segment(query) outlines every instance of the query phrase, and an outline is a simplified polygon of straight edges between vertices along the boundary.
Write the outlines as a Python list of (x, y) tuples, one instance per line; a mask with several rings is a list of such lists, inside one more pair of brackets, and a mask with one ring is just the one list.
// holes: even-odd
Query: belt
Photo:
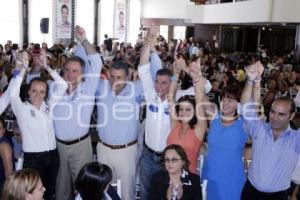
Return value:
[(287, 191), (285, 190), (274, 192), (269, 193), (260, 191), (255, 188), (251, 183), (248, 178), (245, 184), (247, 186), (254, 192), (259, 195), (263, 197), (278, 196), (282, 195), (286, 195), (287, 193)]
[(55, 149), (47, 151), (39, 152), (24, 152), (23, 151), (24, 155), (33, 156), (41, 155), (48, 154), (56, 153), (57, 151), (56, 147)]
[(144, 143), (144, 147), (151, 153), (157, 156), (162, 156), (162, 152), (158, 152), (153, 150), (149, 147), (147, 146), (145, 142)]
[(122, 149), (133, 145), (137, 143), (137, 140), (135, 140), (129, 143), (122, 145), (111, 145), (106, 143), (99, 139), (99, 142), (105, 146), (110, 148), (113, 149)]
[(75, 144), (85, 139), (89, 136), (89, 133), (86, 134), (81, 137), (80, 138), (69, 141), (63, 141), (57, 138), (56, 139), (57, 141), (61, 143), (66, 145), (70, 145)]

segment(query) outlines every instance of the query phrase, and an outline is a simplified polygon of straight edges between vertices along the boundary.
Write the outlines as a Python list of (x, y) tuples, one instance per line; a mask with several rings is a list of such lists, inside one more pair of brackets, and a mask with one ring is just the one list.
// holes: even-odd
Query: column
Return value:
[(300, 25), (299, 23), (296, 27), (296, 31), (295, 46), (294, 55), (296, 63), (298, 63), (299, 65), (300, 61)]

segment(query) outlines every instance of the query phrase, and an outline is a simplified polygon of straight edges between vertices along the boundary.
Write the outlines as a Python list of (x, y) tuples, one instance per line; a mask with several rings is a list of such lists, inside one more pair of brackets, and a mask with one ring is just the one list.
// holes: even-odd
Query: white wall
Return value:
[(21, 1), (17, 0), (8, 0), (10, 1), (5, 0), (1, 0), (0, 3), (1, 7), (0, 8), (0, 28), (1, 26), (0, 34), (0, 44), (4, 45), (5, 44), (7, 40), (12, 40), (13, 43), (17, 43), (21, 44), (22, 43), (21, 30), (21, 17), (17, 15), (19, 14), (17, 13), (22, 13), (21, 4), (20, 6)]
[[(42, 44), (40, 43), (44, 42), (44, 38), (46, 43), (47, 42), (49, 47), (53, 44), (52, 31), (53, 9), (53, 1), (51, 0), (41, 0), (43, 1), (37, 0), (30, 0), (28, 1), (29, 5), (29, 28), (28, 26), (29, 34), (29, 42), (38, 43)], [(49, 18), (49, 33), (47, 34), (42, 34), (40, 31), (40, 22), (41, 18)]]
[(186, 15), (187, 19), (191, 19), (191, 23), (203, 23), (207, 24), (228, 23), (247, 23), (264, 22), (268, 22), (271, 20), (272, 12), (272, 0), (252, 0), (248, 1), (238, 2), (233, 3), (215, 4), (211, 5), (195, 6), (187, 6)]
[(184, 19), (186, 15), (185, 9), (186, 10), (186, 5), (193, 5), (193, 3), (188, 0), (143, 0), (142, 3), (142, 17), (145, 18), (170, 18), (179, 19), (177, 18)]
[(300, 21), (300, 0), (272, 0), (274, 1), (273, 6), (272, 22), (286, 22), (299, 23)]
[(129, 7), (129, 20), (128, 37), (128, 42), (132, 43), (130, 44), (135, 44), (138, 37), (139, 32), (140, 32), (139, 28), (140, 28), (141, 8), (141, 1), (139, 0), (130, 0)]
[(86, 34), (87, 38), (90, 42), (94, 42), (94, 14), (95, 12), (94, 7), (95, 5), (93, 0), (76, 0), (75, 3), (75, 25), (79, 25), (83, 27), (86, 31)]
[(211, 24), (234, 23), (256, 23), (263, 22), (261, 23), (274, 22), (287, 22), (300, 23), (300, 0), (252, 0), (229, 3), (206, 5), (196, 5), (188, 0), (144, 0), (142, 7), (142, 18), (163, 18), (184, 19), (190, 23)]
[(100, 23), (100, 32), (99, 30), (100, 36), (100, 43), (103, 43), (104, 38), (104, 34), (106, 34), (110, 37), (113, 37), (113, 33), (114, 15), (114, 0), (101, 0), (100, 3), (100, 19), (99, 17)]
[[(272, 6), (272, 0), (251, 0), (247, 1), (232, 3), (230, 4), (228, 3), (212, 5), (205, 6), (205, 9), (203, 15), (203, 19), (204, 23), (248, 23), (263, 22), (267, 22), (271, 20)], [(189, 13), (187, 10), (187, 14)]]

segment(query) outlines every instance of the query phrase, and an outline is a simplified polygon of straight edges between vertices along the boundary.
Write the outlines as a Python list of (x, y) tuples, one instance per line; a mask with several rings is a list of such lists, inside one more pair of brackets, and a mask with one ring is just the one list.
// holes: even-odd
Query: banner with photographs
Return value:
[(55, 0), (54, 2), (55, 12), (54, 16), (55, 28), (55, 43), (61, 43), (66, 46), (70, 44), (73, 40), (74, 22), (74, 11), (75, 9), (74, 0)]
[(124, 42), (126, 41), (127, 33), (127, 0), (115, 0), (115, 6), (114, 25), (114, 38), (118, 39), (119, 42)]

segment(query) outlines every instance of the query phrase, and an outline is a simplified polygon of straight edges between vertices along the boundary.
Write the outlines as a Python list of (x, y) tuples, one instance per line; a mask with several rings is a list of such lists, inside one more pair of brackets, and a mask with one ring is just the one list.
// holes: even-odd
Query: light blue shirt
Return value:
[[(105, 80), (101, 80), (99, 83), (99, 87), (97, 93), (97, 109), (98, 123), (97, 123), (99, 138), (104, 142), (108, 144), (115, 145), (120, 145), (129, 143), (137, 139), (138, 134), (140, 105), (144, 98), (143, 93), (142, 85), (140, 81), (128, 82), (121, 92), (117, 95), (113, 92), (109, 81)], [(156, 78), (156, 73), (162, 66), (160, 59), (156, 53), (152, 53), (150, 57), (151, 72), (152, 78)]]
[(101, 80), (99, 86), (99, 92), (97, 92), (97, 100), (98, 122), (97, 124), (98, 128), (98, 133), (101, 140), (106, 143), (115, 145), (118, 144), (126, 144), (133, 141), (137, 139), (137, 136), (139, 124), (139, 119), (140, 103), (143, 98), (141, 85), (139, 81), (133, 82), (128, 82), (121, 92), (117, 95), (113, 92), (109, 81), (105, 80)]
[(249, 179), (252, 185), (258, 190), (264, 192), (276, 192), (288, 189), (289, 188), (293, 172), (297, 163), (299, 152), (300, 154), (300, 131), (293, 130), (289, 127), (274, 141), (272, 130), (270, 124), (258, 118), (255, 114), (249, 111), (244, 116), (245, 122), (244, 124), (246, 132), (252, 137), (252, 161), (249, 170)]
[(83, 47), (80, 44), (75, 51), (75, 55), (81, 57), (85, 62), (85, 68), (84, 79), (71, 94), (66, 93), (56, 106), (54, 109), (54, 125), (55, 129), (56, 137), (61, 140), (67, 141), (76, 139), (88, 133), (90, 125), (91, 116), (94, 106), (95, 99), (95, 95), (100, 77), (101, 67), (102, 69), (102, 63), (99, 54), (87, 55)]

